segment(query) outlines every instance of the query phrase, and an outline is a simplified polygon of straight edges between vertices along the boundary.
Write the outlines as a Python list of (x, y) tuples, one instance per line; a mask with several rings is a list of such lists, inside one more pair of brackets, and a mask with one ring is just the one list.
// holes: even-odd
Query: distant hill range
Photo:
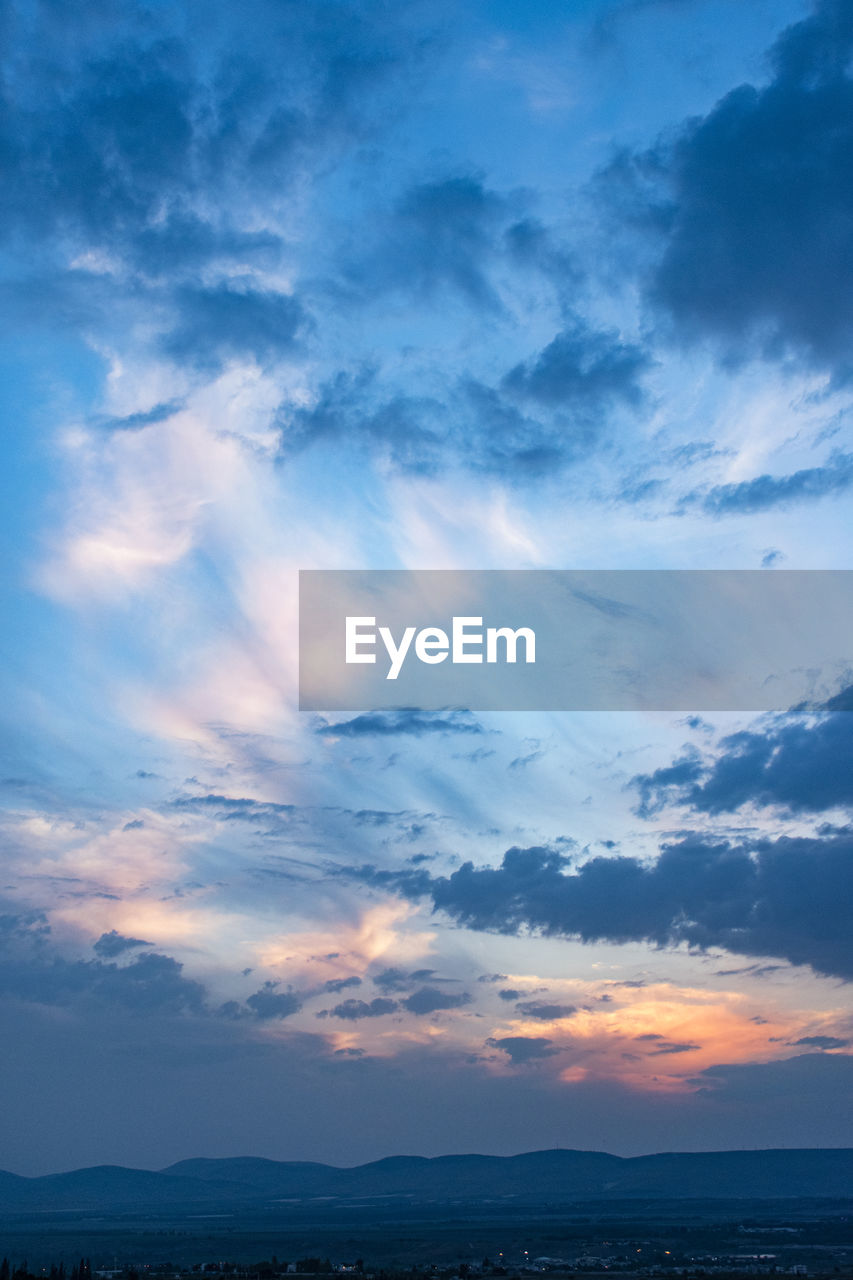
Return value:
[(0, 1171), (0, 1213), (35, 1211), (208, 1208), (319, 1204), (370, 1202), (424, 1204), (463, 1203), (564, 1204), (586, 1200), (853, 1198), (853, 1149), (819, 1149), (675, 1153), (623, 1158), (604, 1153), (556, 1149), (505, 1157), (460, 1154), (434, 1158), (394, 1157), (348, 1169), (306, 1162), (279, 1162), (261, 1158), (187, 1159), (158, 1172), (106, 1165), (32, 1179)]

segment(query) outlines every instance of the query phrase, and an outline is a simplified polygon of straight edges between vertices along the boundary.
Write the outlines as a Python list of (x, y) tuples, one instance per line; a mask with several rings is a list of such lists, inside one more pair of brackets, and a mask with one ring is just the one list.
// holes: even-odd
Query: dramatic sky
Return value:
[(0, 880), (0, 1146), (3, 1166), (27, 1174), (105, 1161), (159, 1167), (185, 1156), (250, 1154), (351, 1164), (393, 1153), (512, 1152), (555, 1146), (637, 1151), (853, 1143), (853, 715), (838, 703), (769, 715), (395, 712), (321, 716), (296, 709), (296, 587), (299, 568), (850, 568), (853, 545), (853, 11), (840, 0), (388, 0), (7, 0), (0, 10), (0, 316), (2, 320), (2, 876)]

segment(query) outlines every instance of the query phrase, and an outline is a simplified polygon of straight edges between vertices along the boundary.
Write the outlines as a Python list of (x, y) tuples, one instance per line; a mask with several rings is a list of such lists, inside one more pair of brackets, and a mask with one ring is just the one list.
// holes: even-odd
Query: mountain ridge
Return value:
[(410, 1203), (501, 1201), (550, 1203), (610, 1199), (700, 1199), (853, 1198), (853, 1148), (775, 1148), (709, 1152), (662, 1152), (639, 1156), (619, 1156), (604, 1152), (554, 1148), (505, 1156), (470, 1153), (430, 1157), (394, 1156), (346, 1168), (308, 1161), (278, 1161), (263, 1157), (188, 1158), (155, 1171), (104, 1165), (30, 1177), (0, 1171), (0, 1213), (33, 1209), (128, 1209), (136, 1207), (239, 1206), (320, 1200), (354, 1201), (395, 1198)]

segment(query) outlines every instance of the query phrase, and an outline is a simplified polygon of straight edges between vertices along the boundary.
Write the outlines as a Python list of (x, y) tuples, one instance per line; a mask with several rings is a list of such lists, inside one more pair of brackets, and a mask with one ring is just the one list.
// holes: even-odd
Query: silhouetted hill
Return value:
[(119, 1166), (106, 1165), (29, 1179), (0, 1172), (0, 1211), (39, 1209), (112, 1209), (145, 1206), (165, 1206), (198, 1202), (206, 1204), (211, 1201), (244, 1200), (251, 1197), (252, 1192), (239, 1182), (231, 1184), (182, 1178), (162, 1172), (129, 1169)]
[(315, 1162), (278, 1162), (270, 1159), (251, 1157), (233, 1157), (221, 1159), (198, 1158), (181, 1161), (164, 1170), (162, 1174), (212, 1183), (237, 1183), (246, 1190), (273, 1196), (309, 1196), (326, 1194), (330, 1178), (349, 1172)]
[(853, 1149), (821, 1149), (677, 1153), (625, 1158), (604, 1153), (554, 1149), (508, 1157), (465, 1155), (435, 1157), (393, 1157), (348, 1169), (309, 1162), (279, 1162), (262, 1158), (194, 1159), (182, 1161), (159, 1172), (104, 1166), (30, 1179), (0, 1172), (0, 1211), (91, 1209), (109, 1210), (152, 1207), (269, 1205), (281, 1201), (405, 1199), (408, 1203), (465, 1202), (565, 1203), (582, 1200), (853, 1198)]

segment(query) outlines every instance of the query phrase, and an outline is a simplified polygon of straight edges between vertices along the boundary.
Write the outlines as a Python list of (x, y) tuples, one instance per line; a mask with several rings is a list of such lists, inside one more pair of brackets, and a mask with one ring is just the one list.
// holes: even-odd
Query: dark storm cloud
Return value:
[(551, 407), (576, 407), (600, 411), (615, 402), (623, 402), (636, 407), (643, 397), (637, 378), (648, 368), (649, 359), (639, 347), (622, 341), (617, 334), (592, 330), (579, 322), (558, 334), (532, 362), (518, 365), (506, 375), (503, 385), (511, 394)]
[(238, 21), (190, 3), (184, 16), (194, 26), (192, 46), (174, 33), (170, 11), (146, 12), (129, 3), (118, 3), (105, 21), (85, 33), (77, 12), (59, 29), (45, 5), (31, 21), (16, 24), (21, 49), (7, 41), (7, 56), (21, 60), (28, 74), (7, 76), (0, 126), (3, 183), (0, 216), (6, 229), (29, 235), (64, 231), (84, 241), (128, 248), (147, 269), (168, 271), (220, 257), (246, 256), (276, 247), (276, 238), (207, 220), (191, 208), (194, 196), (212, 186), (220, 197), (217, 216), (227, 215), (229, 191), (276, 196), (301, 173), (299, 159), (307, 150), (361, 133), (375, 95), (394, 72), (403, 72), (414, 53), (412, 37), (397, 23), (369, 6), (336, 5), (334, 15), (255, 2), (243, 7)]
[(33, 948), (34, 954), (38, 954), (38, 950), (49, 937), (50, 929), (46, 915), (39, 910), (21, 913), (11, 912), (0, 914), (0, 949), (14, 947), (22, 944)]
[(84, 60), (70, 76), (70, 68), (50, 68), (57, 81), (50, 89), (46, 82), (40, 108), (32, 110), (23, 95), (18, 101), (8, 89), (0, 129), (4, 195), (0, 204), (0, 224), (5, 231), (49, 234), (61, 229), (99, 243), (128, 235), (152, 219), (164, 194), (185, 194), (192, 170), (191, 155), (193, 148), (192, 101), (194, 90), (185, 52), (177, 41), (166, 39)]
[[(281, 198), (386, 117), (376, 110), (414, 72), (424, 37), (408, 29), (408, 14), (391, 14), (371, 4), (335, 5), (334, 12), (250, 0), (238, 13), (191, 3), (180, 13), (163, 6), (149, 11), (119, 0), (105, 20), (88, 22), (80, 6), (60, 25), (47, 4), (18, 12), (0, 54), (0, 240), (33, 276), (6, 286), (15, 295), (20, 318), (88, 332), (129, 330), (140, 316), (162, 352), (210, 371), (231, 357), (253, 357), (265, 366), (289, 356), (308, 323), (302, 302), (289, 292), (236, 283), (240, 273), (288, 268), (293, 245), (268, 227), (281, 223)], [(80, 260), (92, 263), (88, 288), (82, 270), (67, 265)]]
[(614, 409), (639, 407), (643, 398), (641, 375), (651, 364), (638, 347), (621, 341), (617, 335), (592, 329), (576, 318), (544, 351), (517, 365), (495, 386), (467, 374), (446, 385), (442, 398), (399, 392), (376, 366), (340, 371), (320, 385), (314, 404), (299, 409), (284, 401), (277, 414), (282, 459), (319, 443), (337, 440), (384, 455), (399, 471), (431, 475), (454, 463), (522, 484), (568, 466), (588, 455), (605, 436)]
[(168, 1015), (201, 1014), (206, 1012), (204, 987), (200, 984), (183, 976), (183, 965), (171, 957), (156, 952), (138, 956), (131, 963), (119, 965), (111, 958), (130, 949), (151, 945), (138, 939), (125, 938), (114, 931), (103, 935), (94, 946), (99, 958), (92, 960), (68, 959), (53, 946), (50, 927), (42, 912), (0, 915), (0, 996), (10, 996), (25, 1003), (82, 1011), (122, 1010), (135, 1015)]
[(352, 1021), (382, 1016), (398, 1011), (399, 1005), (395, 1000), (382, 997), (378, 997), (369, 1002), (351, 998), (332, 1008), (329, 1012), (331, 1016)]
[(586, 451), (599, 434), (599, 429), (591, 424), (575, 422), (573, 431), (568, 432), (564, 426), (553, 426), (520, 409), (514, 399), (503, 391), (469, 378), (464, 380), (461, 388), (464, 400), (463, 411), (467, 411), (466, 439), (468, 460), (480, 468), (516, 480), (534, 479), (566, 464)]
[(323, 985), (323, 991), (329, 993), (338, 993), (344, 990), (362, 985), (362, 979), (356, 975), (345, 978), (329, 980)]
[[(709, 514), (715, 516), (750, 514), (775, 508), (784, 508), (801, 502), (814, 501), (827, 496), (844, 492), (853, 486), (853, 455), (837, 452), (826, 465), (803, 469), (781, 477), (763, 474), (750, 480), (716, 486), (703, 494), (691, 494), (683, 501), (685, 506), (698, 504)], [(778, 552), (765, 555), (763, 565), (771, 564), (780, 557)]]
[(512, 224), (505, 233), (505, 246), (511, 258), (524, 269), (534, 268), (544, 273), (560, 294), (576, 291), (583, 279), (583, 271), (574, 255), (558, 242), (551, 231), (537, 219), (527, 216)]
[[(517, 1004), (517, 1011), (525, 1016), (538, 1020), (549, 1021), (569, 1017), (578, 1011), (575, 1005), (564, 1005), (533, 1001), (527, 1001)], [(505, 994), (501, 992), (502, 999)]]
[(305, 322), (305, 314), (299, 301), (290, 295), (248, 288), (235, 288), (231, 283), (211, 288), (184, 286), (178, 289), (174, 297), (179, 317), (178, 324), (163, 340), (166, 353), (178, 360), (190, 360), (203, 367), (212, 368), (225, 359), (242, 356), (253, 356), (261, 363), (268, 363), (295, 350), (297, 337)]
[(414, 395), (384, 384), (379, 367), (363, 363), (353, 370), (341, 370), (322, 382), (310, 407), (296, 407), (288, 400), (281, 405), (276, 416), (280, 431), (279, 455), (285, 459), (317, 443), (341, 440), (367, 450), (381, 452), (400, 470), (417, 474), (433, 474), (443, 463), (445, 450), (452, 445), (448, 424), (448, 407), (433, 397)]
[(300, 999), (293, 992), (280, 992), (276, 990), (277, 983), (272, 982), (266, 982), (263, 987), (247, 998), (246, 1004), (255, 1016), (262, 1020), (284, 1018), (300, 1011), (302, 1007)]
[(850, 1045), (850, 1040), (831, 1036), (821, 1035), (814, 1035), (810, 1036), (804, 1036), (793, 1042), (795, 1046), (800, 1046), (824, 1050), (831, 1050), (844, 1048)]
[(398, 968), (390, 967), (373, 976), (373, 982), (383, 990), (397, 992), (407, 990), (412, 984), (410, 974)]
[[(781, 806), (794, 813), (815, 813), (832, 807), (853, 805), (853, 773), (849, 767), (853, 748), (853, 718), (848, 711), (838, 709), (813, 720), (787, 716), (772, 722), (764, 731), (746, 730), (724, 738), (717, 758), (708, 762), (692, 751), (673, 764), (632, 780), (640, 792), (639, 812), (645, 816), (656, 813), (666, 804), (676, 800), (706, 814), (733, 812), (745, 804)], [(826, 705), (844, 706), (848, 690)]]
[(349, 873), (366, 882), (432, 901), (433, 907), (469, 929), (511, 934), (529, 931), (593, 942), (649, 942), (661, 947), (721, 948), (736, 954), (784, 959), (845, 980), (853, 980), (853, 946), (849, 926), (849, 903), (853, 894), (853, 833), (733, 842), (693, 834), (663, 847), (656, 861), (647, 864), (634, 857), (596, 857), (574, 868), (567, 856), (545, 847), (508, 849), (499, 867), (476, 867), (468, 861), (447, 877), (432, 877), (426, 872), (379, 872), (365, 867)]
[(597, 403), (591, 385), (562, 404), (543, 405), (521, 392), (490, 386), (467, 375), (446, 388), (444, 399), (401, 393), (385, 385), (378, 370), (362, 370), (355, 374), (340, 372), (322, 386), (312, 407), (295, 409), (290, 403), (283, 404), (277, 416), (281, 431), (280, 454), (284, 459), (319, 442), (337, 439), (384, 454), (393, 465), (404, 472), (432, 475), (454, 461), (479, 471), (498, 474), (518, 483), (539, 477), (585, 456), (602, 436), (614, 397), (602, 387)]
[[(403, 288), (429, 295), (448, 287), (478, 309), (497, 310), (500, 304), (488, 278), (488, 267), (496, 252), (501, 223), (505, 216), (505, 202), (475, 175), (458, 175), (414, 185), (402, 196), (391, 217), (385, 221), (381, 250), (365, 264), (363, 284), (375, 292), (389, 288)], [(357, 267), (351, 274), (356, 283), (361, 273)]]
[(115, 929), (109, 932), (102, 934), (93, 946), (93, 950), (100, 956), (110, 959), (133, 949), (152, 946), (153, 944), (141, 939), (121, 935)]
[(286, 458), (318, 442), (340, 439), (367, 449), (382, 452), (400, 470), (416, 474), (432, 474), (442, 465), (444, 451), (453, 443), (448, 430), (448, 407), (433, 397), (404, 394), (381, 383), (378, 369), (363, 367), (355, 373), (339, 372), (320, 386), (315, 402), (308, 408), (295, 408), (288, 401), (282, 405), (277, 416), (281, 428), (280, 455)]
[(500, 1038), (489, 1038), (486, 1042), (487, 1046), (500, 1049), (507, 1053), (514, 1065), (519, 1065), (541, 1060), (559, 1053), (559, 1049), (552, 1047), (552, 1041), (546, 1038), (537, 1037), (509, 1036)]
[(853, 710), (853, 685), (849, 685), (841, 690), (826, 701), (824, 708), (827, 711), (849, 711)]
[(205, 994), (202, 984), (183, 977), (183, 965), (171, 957), (157, 953), (148, 953), (123, 966), (102, 961), (69, 961), (56, 954), (42, 964), (28, 965), (19, 959), (0, 965), (0, 989), (32, 1003), (62, 1007), (95, 1005), (116, 1006), (139, 1014), (162, 1013), (203, 1013)]
[[(799, 1110), (805, 1122), (800, 1124), (801, 1146), (813, 1145), (807, 1135), (814, 1132), (824, 1116), (832, 1115), (836, 1124), (842, 1111), (849, 1111), (849, 1100), (853, 1095), (853, 1056), (842, 1053), (807, 1053), (779, 1061), (767, 1063), (720, 1064), (704, 1069), (691, 1083), (699, 1087), (699, 1098), (712, 1100), (718, 1097), (745, 1117), (748, 1128), (767, 1111), (773, 1114), (777, 1125), (780, 1116), (790, 1109)], [(831, 1138), (823, 1145), (833, 1145)]]
[(403, 290), (435, 303), (453, 294), (475, 309), (497, 318), (504, 309), (496, 278), (514, 272), (528, 279), (539, 277), (564, 307), (576, 294), (584, 275), (575, 256), (548, 227), (525, 211), (529, 196), (523, 192), (500, 193), (486, 186), (480, 173), (468, 171), (429, 177), (406, 188), (390, 209), (377, 212), (375, 219), (380, 245), (369, 251), (350, 250), (349, 259), (342, 265), (343, 287), (370, 299), (391, 290)]
[(409, 991), (414, 987), (427, 981), (431, 981), (444, 983), (457, 981), (453, 979), (447, 979), (438, 977), (432, 968), (423, 968), (408, 972), (395, 967), (390, 967), (373, 976), (372, 981), (384, 991), (397, 993)]
[(452, 994), (433, 987), (422, 987), (402, 1001), (402, 1005), (408, 1011), (418, 1016), (424, 1016), (435, 1012), (459, 1008), (471, 1003), (471, 996), (467, 993)]
[(419, 737), (436, 733), (454, 733), (479, 734), (483, 732), (482, 727), (466, 709), (448, 709), (440, 711), (425, 711), (418, 708), (399, 708), (385, 711), (373, 711), (362, 714), (349, 721), (322, 725), (317, 730), (319, 735), (341, 737), (384, 736), (407, 734)]
[(494, 472), (519, 483), (552, 473), (586, 457), (606, 436), (613, 411), (620, 408), (637, 409), (643, 401), (642, 375), (652, 363), (640, 347), (622, 340), (617, 333), (594, 329), (575, 316), (542, 351), (511, 368), (497, 386), (489, 386), (473, 378), (464, 379), (460, 388), (462, 395), (456, 414), (465, 425), (465, 460), (479, 469)]
[(212, 261), (225, 265), (250, 263), (254, 266), (273, 268), (281, 258), (281, 240), (270, 232), (246, 232), (238, 230), (219, 230), (195, 214), (175, 212), (163, 223), (146, 227), (137, 234), (128, 249), (128, 254), (135, 266), (147, 276), (164, 277), (174, 273), (195, 271)]
[(315, 402), (307, 407), (280, 406), (281, 452), (285, 457), (322, 440), (339, 439), (381, 453), (400, 470), (430, 475), (454, 463), (523, 483), (568, 465), (589, 452), (604, 435), (612, 409), (638, 406), (643, 400), (641, 377), (651, 363), (645, 352), (616, 333), (593, 328), (569, 308), (569, 291), (575, 307), (581, 274), (572, 256), (551, 230), (530, 216), (517, 216), (526, 197), (516, 192), (506, 196), (488, 188), (478, 174), (464, 173), (417, 182), (404, 192), (390, 212), (376, 211), (376, 248), (349, 247), (341, 269), (340, 295), (352, 305), (367, 306), (390, 291), (404, 291), (417, 307), (448, 305), (454, 295), (498, 325), (513, 322), (499, 291), (535, 283), (553, 295), (565, 322), (551, 342), (491, 385), (467, 371), (445, 385), (441, 396), (401, 393), (375, 361), (341, 369), (322, 384)]
[(233, 1000), (218, 1008), (208, 1003), (208, 992), (201, 982), (185, 977), (182, 964), (172, 957), (154, 951), (135, 956), (130, 962), (119, 963), (116, 959), (152, 943), (111, 931), (102, 935), (94, 945), (96, 960), (82, 960), (66, 957), (55, 944), (45, 917), (38, 912), (20, 916), (0, 916), (0, 997), (11, 997), (20, 1002), (72, 1010), (74, 1014), (103, 1020), (120, 1013), (155, 1018), (193, 1017), (198, 1021), (284, 1018), (301, 1009), (301, 1001), (292, 992), (278, 992), (276, 982), (267, 982), (242, 1004)]
[(317, 441), (335, 439), (355, 429), (354, 420), (356, 416), (367, 417), (369, 410), (368, 395), (376, 377), (377, 369), (363, 364), (357, 371), (339, 371), (320, 386), (313, 404), (308, 408), (295, 408), (287, 401), (279, 407), (278, 418), (281, 434), (280, 454), (285, 457)]
[(674, 320), (680, 335), (718, 339), (734, 354), (753, 338), (766, 353), (779, 355), (790, 349), (843, 377), (849, 373), (853, 315), (853, 162), (853, 81), (850, 77), (850, 55), (853, 48), (853, 14), (846, 0), (821, 0), (810, 16), (786, 29), (770, 53), (772, 79), (761, 88), (745, 83), (725, 96), (705, 117), (688, 122), (674, 144), (629, 160), (623, 157), (610, 172), (610, 180), (625, 176), (656, 191), (647, 210), (647, 223), (663, 235), (663, 250), (649, 283), (648, 297)]

